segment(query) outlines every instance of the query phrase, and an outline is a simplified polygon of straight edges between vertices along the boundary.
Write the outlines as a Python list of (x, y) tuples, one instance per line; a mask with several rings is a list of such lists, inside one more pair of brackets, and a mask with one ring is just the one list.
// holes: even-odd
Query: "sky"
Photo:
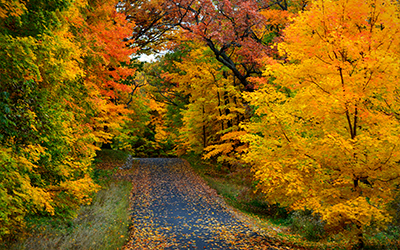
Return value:
[(141, 61), (150, 62), (155, 60), (155, 55), (141, 55), (139, 59)]

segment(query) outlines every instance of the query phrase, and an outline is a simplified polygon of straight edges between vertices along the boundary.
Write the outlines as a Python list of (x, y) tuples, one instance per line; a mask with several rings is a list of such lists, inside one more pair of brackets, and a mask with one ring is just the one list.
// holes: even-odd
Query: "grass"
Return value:
[(49, 218), (31, 218), (28, 222), (30, 225), (30, 236), (22, 241), (15, 243), (4, 243), (0, 245), (0, 249), (27, 249), (31, 250), (64, 249), (100, 249), (104, 250), (113, 249), (121, 249), (128, 239), (129, 221), (129, 195), (132, 185), (130, 182), (115, 180), (112, 176), (116, 169), (123, 164), (128, 154), (124, 152), (112, 150), (103, 150), (98, 153), (95, 161), (96, 167), (94, 174), (97, 181), (102, 184), (103, 189), (96, 193), (94, 197), (91, 205), (81, 206), (77, 218), (73, 219), (64, 220)]

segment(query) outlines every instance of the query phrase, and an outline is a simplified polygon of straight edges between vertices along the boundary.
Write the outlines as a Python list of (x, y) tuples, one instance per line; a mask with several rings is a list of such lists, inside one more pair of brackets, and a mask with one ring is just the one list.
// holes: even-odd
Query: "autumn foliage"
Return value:
[(279, 44), (280, 60), (268, 60), (264, 75), (269, 81), (256, 92), (245, 96), (257, 111), (252, 121), (243, 125), (248, 134), (243, 139), (251, 144), (245, 160), (253, 166), (255, 177), (259, 182), (258, 186), (265, 194), (268, 201), (295, 209), (309, 209), (320, 215), (326, 223), (326, 230), (332, 232), (351, 230), (349, 236), (361, 242), (366, 229), (372, 223), (376, 226), (383, 226), (392, 219), (386, 207), (396, 195), (400, 179), (399, 124), (398, 74), (399, 64), (400, 23), (397, 3), (389, 1), (314, 1), (309, 11), (301, 13), (284, 32), (284, 43)]
[(120, 82), (134, 71), (125, 66), (130, 64), (129, 56), (135, 51), (126, 47), (122, 39), (130, 34), (133, 24), (126, 21), (124, 15), (116, 13), (114, 1), (75, 1), (63, 0), (51, 2), (43, 1), (16, 1), (0, 1), (0, 80), (0, 238), (12, 237), (24, 231), (25, 217), (35, 215), (65, 217), (73, 216), (79, 205), (90, 203), (92, 193), (100, 188), (91, 178), (91, 166), (95, 151), (101, 144), (108, 141), (116, 135), (128, 112), (120, 99), (122, 93), (128, 92), (132, 89)]
[[(91, 178), (91, 165), (95, 152), (101, 145), (110, 144), (140, 157), (178, 155), (193, 152), (216, 164), (228, 166), (229, 171), (239, 165), (254, 175), (254, 182), (266, 201), (293, 210), (307, 210), (323, 220), (326, 233), (338, 234), (363, 244), (370, 228), (385, 228), (394, 215), (389, 206), (398, 193), (400, 170), (399, 162), (400, 110), (399, 100), (400, 36), (399, 6), (397, 2), (385, 0), (242, 1), (236, 0), (151, 0), (147, 1), (69, 0), (48, 1), (0, 0), (0, 178), (0, 239), (24, 231), (24, 218), (34, 215), (53, 216), (72, 216), (79, 205), (90, 202), (90, 195), (99, 188)], [(158, 52), (166, 49), (166, 54), (153, 63), (133, 65), (132, 54)]]
[[(153, 64), (160, 69), (159, 76), (153, 84), (168, 107), (176, 112), (179, 122), (166, 119), (166, 123), (174, 126), (174, 139), (177, 153), (195, 152), (224, 164), (246, 163), (253, 171), (257, 188), (265, 194), (265, 200), (293, 210), (308, 210), (325, 220), (325, 231), (329, 233), (342, 233), (346, 237), (362, 244), (370, 227), (383, 228), (393, 218), (389, 206), (398, 192), (399, 172), (399, 102), (398, 98), (399, 40), (399, 20), (398, 4), (390, 1), (273, 1), (171, 1), (152, 1), (152, 8), (159, 9), (168, 5), (169, 12), (156, 12), (158, 31), (172, 32), (176, 29), (175, 45), (167, 56)], [(141, 22), (142, 27), (151, 27), (152, 23)], [(171, 62), (167, 57), (176, 58)]]

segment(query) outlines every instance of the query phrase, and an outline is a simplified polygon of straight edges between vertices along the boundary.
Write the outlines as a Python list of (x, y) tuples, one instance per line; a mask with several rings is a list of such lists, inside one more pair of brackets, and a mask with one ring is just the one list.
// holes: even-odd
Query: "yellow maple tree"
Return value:
[(251, 122), (243, 125), (247, 132), (243, 139), (251, 144), (246, 159), (253, 167), (258, 186), (265, 194), (268, 201), (295, 209), (309, 209), (321, 215), (328, 231), (339, 232), (347, 228), (353, 233), (346, 234), (362, 244), (366, 228), (373, 222), (379, 226), (385, 225), (391, 218), (386, 206), (394, 199), (400, 180), (400, 136), (398, 87), (400, 62), (399, 46), (400, 40), (400, 23), (397, 3), (385, 0), (319, 0), (312, 3), (309, 10), (299, 14), (285, 31), (284, 42), (279, 45), (281, 61), (266, 59), (266, 69), (263, 74), (270, 81), (257, 91), (246, 95), (249, 102), (256, 107), (256, 115)]

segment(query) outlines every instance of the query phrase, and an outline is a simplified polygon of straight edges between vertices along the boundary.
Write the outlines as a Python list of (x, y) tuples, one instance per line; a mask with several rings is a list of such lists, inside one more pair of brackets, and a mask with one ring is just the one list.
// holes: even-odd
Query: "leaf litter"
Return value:
[(191, 168), (187, 161), (176, 158), (141, 158), (130, 171), (122, 171), (117, 175), (132, 182), (133, 186), (130, 196), (131, 224), (129, 240), (123, 249), (246, 249), (293, 249), (282, 245), (271, 237), (268, 232), (256, 226), (230, 208), (219, 195), (204, 182)]

